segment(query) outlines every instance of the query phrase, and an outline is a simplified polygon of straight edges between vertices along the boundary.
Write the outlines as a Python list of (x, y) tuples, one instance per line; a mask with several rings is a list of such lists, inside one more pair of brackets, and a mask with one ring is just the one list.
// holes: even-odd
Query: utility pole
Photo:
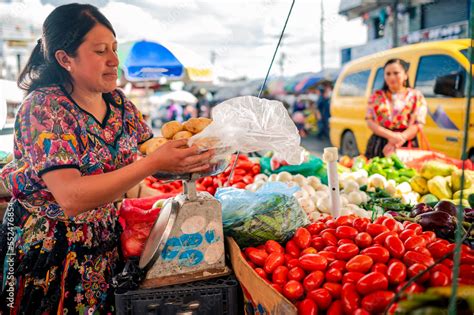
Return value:
[(212, 51), (211, 49), (210, 56), (210, 61), (212, 65), (215, 65), (215, 63), (217, 55), (216, 51), (213, 49)]
[(399, 46), (398, 35), (398, 8), (399, 0), (395, 0), (393, 1), (392, 10), (393, 17), (392, 32), (392, 42), (393, 48), (397, 47)]
[(325, 0), (321, 0), (320, 5), (321, 12), (320, 23), (320, 55), (321, 71), (323, 71), (325, 67), (325, 62), (324, 35), (324, 8), (323, 1)]

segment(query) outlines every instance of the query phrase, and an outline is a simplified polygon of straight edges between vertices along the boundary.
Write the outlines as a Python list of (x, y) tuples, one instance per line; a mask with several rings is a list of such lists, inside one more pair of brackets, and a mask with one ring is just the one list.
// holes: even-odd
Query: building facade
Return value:
[(403, 45), (412, 44), (425, 41), (462, 38), (466, 38), (468, 34), (469, 8), (469, 0), (347, 0), (341, 0), (338, 14), (345, 15), (348, 19), (361, 18), (367, 26), (368, 34), (368, 42), (363, 45), (345, 48), (341, 50), (341, 63), (345, 63), (351, 60), (380, 51)]

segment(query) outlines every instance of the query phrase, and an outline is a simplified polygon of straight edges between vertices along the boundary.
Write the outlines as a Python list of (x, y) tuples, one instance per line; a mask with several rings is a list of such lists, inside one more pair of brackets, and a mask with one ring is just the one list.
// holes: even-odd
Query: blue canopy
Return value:
[(166, 48), (157, 42), (141, 41), (121, 45), (119, 48), (119, 58), (120, 58), (126, 79), (130, 81), (158, 80), (164, 76), (170, 78), (181, 78), (184, 73), (184, 68), (180, 61)]

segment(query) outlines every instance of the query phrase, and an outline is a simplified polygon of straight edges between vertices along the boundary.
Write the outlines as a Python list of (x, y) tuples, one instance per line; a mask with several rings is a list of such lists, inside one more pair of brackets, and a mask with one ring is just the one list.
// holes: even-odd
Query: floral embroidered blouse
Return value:
[[(14, 160), (3, 168), (1, 175), (7, 188), (11, 191), (13, 198), (19, 201), (27, 209), (50, 219), (70, 220), (56, 202), (40, 176), (51, 170), (66, 168), (76, 168), (84, 175), (92, 175), (110, 172), (133, 162), (137, 153), (137, 145), (152, 137), (152, 131), (146, 124), (137, 108), (118, 90), (102, 95), (107, 105), (106, 116), (102, 122), (96, 120), (94, 116), (79, 107), (62, 86), (53, 86), (35, 90), (27, 96), (19, 110), (15, 123)], [(109, 202), (94, 210), (82, 213), (73, 219), (76, 223), (94, 220), (115, 212), (113, 204)]]
[(368, 103), (368, 107), (366, 115), (366, 119), (374, 121), (386, 128), (392, 130), (402, 130), (406, 129), (413, 124), (425, 124), (426, 120), (427, 108), (426, 100), (420, 91), (408, 87), (405, 92), (392, 95), (381, 90), (378, 90), (373, 93), (369, 99)]

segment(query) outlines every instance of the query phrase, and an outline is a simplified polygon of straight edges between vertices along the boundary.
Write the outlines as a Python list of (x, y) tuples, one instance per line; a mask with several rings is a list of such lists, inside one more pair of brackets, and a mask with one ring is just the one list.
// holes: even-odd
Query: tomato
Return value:
[(344, 311), (348, 314), (352, 314), (357, 308), (359, 308), (360, 301), (360, 297), (357, 292), (356, 287), (355, 285), (351, 283), (346, 283), (348, 284), (344, 284), (341, 293), (341, 300), (343, 307)]
[(342, 285), (337, 283), (327, 282), (323, 284), (323, 288), (327, 289), (331, 295), (333, 299), (339, 299), (341, 294), (342, 289)]
[(385, 243), (385, 239), (389, 236), (396, 236), (398, 237), (397, 233), (392, 231), (389, 231), (381, 233), (374, 238), (373, 241), (374, 244), (382, 245)]
[(349, 271), (352, 271), (364, 273), (368, 272), (372, 266), (374, 262), (372, 258), (370, 256), (366, 255), (357, 255), (349, 260), (346, 265), (346, 269)]
[(370, 315), (370, 313), (365, 310), (361, 308), (358, 308), (357, 311), (356, 309), (352, 315)]
[(338, 269), (333, 268), (326, 270), (325, 277), (326, 281), (331, 282), (340, 283), (343, 277), (342, 271)]
[(306, 271), (325, 270), (327, 266), (328, 262), (328, 260), (324, 256), (317, 254), (306, 254), (308, 255), (301, 256), (299, 259), (299, 263), (300, 267), (304, 269)]
[[(241, 175), (235, 175), (234, 173), (234, 175), (230, 182), (231, 185), (238, 184), (236, 183), (241, 183), (243, 178), (243, 176)], [(244, 183), (241, 184), (245, 185)]]
[(388, 281), (387, 277), (383, 274), (378, 272), (371, 272), (360, 279), (357, 283), (357, 290), (361, 295), (366, 295), (375, 291), (382, 290), (388, 290)]
[(307, 230), (309, 231), (311, 235), (318, 235), (322, 230), (326, 228), (326, 226), (324, 223), (320, 222), (316, 222), (314, 223), (313, 223), (308, 226), (307, 225)]
[(385, 246), (388, 250), (391, 256), (395, 258), (399, 258), (402, 257), (405, 252), (405, 248), (403, 242), (399, 239), (397, 235), (389, 235), (385, 240)]
[(266, 273), (270, 274), (279, 266), (283, 265), (285, 262), (285, 258), (284, 254), (276, 252), (274, 252), (269, 255), (265, 261), (264, 266), (263, 268)]
[(299, 266), (299, 260), (296, 258), (292, 258), (294, 259), (290, 259), (287, 263), (288, 264), (286, 264), (289, 269), (292, 269)]
[(276, 267), (272, 275), (272, 282), (280, 285), (284, 285), (287, 282), (288, 278), (289, 271), (287, 267), (285, 266), (279, 265), (281, 266)]
[(317, 315), (318, 313), (318, 307), (316, 303), (312, 300), (307, 298), (305, 299), (299, 303), (298, 308), (298, 314), (301, 315)]
[(356, 218), (353, 222), (353, 227), (357, 229), (360, 232), (365, 232), (370, 221), (366, 218)]
[(289, 240), (285, 245), (286, 253), (293, 257), (298, 258), (300, 255), (300, 250), (296, 243), (293, 239)]
[(240, 169), (245, 171), (244, 172), (250, 171), (254, 165), (254, 163), (248, 160), (240, 160), (240, 158), (236, 165), (236, 169)]
[[(245, 183), (241, 182), (234, 182), (236, 183), (232, 184), (232, 187), (239, 189), (245, 189), (246, 185)], [(209, 188), (208, 186), (208, 192), (209, 190), (210, 186)], [(215, 191), (215, 188), (214, 189)]]
[(247, 259), (247, 264), (253, 269), (257, 268), (257, 267), (252, 261), (248, 260)]
[(386, 264), (378, 263), (376, 263), (372, 266), (371, 271), (373, 272), (377, 272), (381, 273), (385, 275), (387, 275), (388, 267)]
[(284, 253), (284, 248), (277, 242), (273, 240), (268, 240), (265, 244), (265, 249), (268, 254), (270, 254), (274, 252), (283, 253)]
[(283, 289), (281, 285), (273, 283), (271, 285), (274, 289), (280, 293), (283, 293)]
[(236, 168), (235, 167), (234, 174), (235, 175), (242, 176), (246, 175), (246, 171), (242, 169)]
[(305, 277), (303, 281), (303, 285), (306, 291), (308, 292), (318, 288), (323, 284), (324, 280), (324, 273), (321, 271), (314, 271), (309, 274)]
[(422, 233), (422, 229), (421, 225), (420, 225), (416, 223), (410, 223), (406, 225), (405, 229), (409, 229), (414, 230), (416, 235), (420, 234)]
[(332, 253), (337, 253), (337, 248), (339, 247), (335, 246), (330, 245), (332, 246), (326, 246), (323, 250), (323, 251), (334, 252)]
[(418, 246), (413, 249), (413, 251), (426, 255), (431, 257), (431, 254), (428, 249), (425, 248), (427, 247)]
[(352, 283), (356, 284), (364, 275), (363, 273), (351, 271), (349, 272), (344, 273), (342, 281), (343, 284), (348, 283)]
[(340, 226), (336, 228), (336, 236), (340, 239), (354, 239), (355, 237), (358, 233), (357, 229), (354, 228), (349, 226)]
[(359, 253), (359, 248), (354, 244), (341, 244), (337, 249), (336, 258), (342, 260), (348, 260), (353, 257)]
[(326, 245), (326, 244), (323, 238), (319, 236), (313, 236), (311, 240), (311, 246), (317, 250), (319, 251), (323, 250), (323, 249)]
[(420, 247), (426, 247), (426, 240), (421, 236), (416, 235), (408, 238), (404, 243), (406, 250), (412, 250), (416, 247), (422, 246)]
[(288, 279), (291, 280), (302, 281), (305, 277), (306, 275), (304, 271), (301, 267), (295, 267), (291, 269), (290, 268), (288, 275)]
[(321, 235), (326, 232), (328, 232), (335, 236), (336, 230), (336, 228), (334, 228), (328, 227), (321, 231), (320, 235)]
[(311, 239), (311, 235), (309, 231), (305, 228), (303, 227), (301, 227), (297, 229), (293, 238), (293, 239), (300, 249), (304, 249), (308, 247), (310, 245)]
[(251, 261), (258, 266), (263, 266), (268, 256), (268, 255), (265, 250), (255, 249), (257, 248), (255, 248), (250, 247), (245, 249), (245, 253), (250, 260)]
[[(428, 268), (424, 265), (419, 263), (413, 263), (408, 269), (407, 273), (409, 278), (413, 278), (414, 277), (422, 272), (423, 272)], [(417, 283), (422, 284), (425, 282), (430, 280), (430, 273), (428, 272), (424, 274), (416, 281)]]
[(459, 268), (459, 282), (462, 284), (470, 285), (474, 285), (474, 265), (461, 264)]
[(432, 265), (434, 262), (433, 258), (430, 256), (426, 255), (413, 251), (407, 251), (403, 258), (403, 262), (408, 266), (410, 266), (415, 263), (420, 263), (425, 265), (428, 266)]
[(362, 233), (358, 233), (355, 238), (355, 244), (361, 248), (365, 248), (371, 245), (372, 243), (372, 237), (366, 232), (360, 232)]
[(327, 220), (326, 223), (326, 224), (329, 228), (334, 229), (334, 234), (335, 232), (335, 230), (338, 226), (336, 222), (336, 220), (331, 218), (332, 219)]
[(372, 258), (374, 262), (387, 263), (390, 257), (390, 255), (389, 251), (385, 248), (381, 246), (371, 246), (361, 251), (361, 254), (366, 255)]
[(442, 264), (446, 266), (451, 269), (454, 267), (454, 263), (453, 260), (449, 259), (444, 259), (442, 262)]
[(363, 309), (369, 312), (374, 313), (382, 313), (394, 297), (396, 293), (389, 291), (376, 291), (364, 297), (361, 304)]
[(210, 176), (206, 176), (208, 177), (204, 177), (201, 183), (203, 186), (208, 187), (213, 185), (213, 178)]
[(339, 315), (343, 314), (343, 310), (342, 303), (340, 300), (337, 300), (332, 303), (327, 312), (326, 315)]
[(330, 268), (334, 268), (343, 271), (345, 271), (345, 268), (346, 262), (342, 260), (335, 260), (331, 262), (328, 267)]
[(431, 269), (431, 273), (439, 272), (443, 273), (448, 276), (448, 279), (450, 283), (452, 278), (452, 273), (451, 269), (446, 266), (443, 264), (437, 264)]
[(354, 216), (339, 216), (335, 221), (337, 227), (342, 226), (352, 226), (354, 220)]
[(207, 188), (204, 186), (200, 184), (196, 183), (196, 190), (199, 191), (207, 191)]
[(251, 175), (245, 175), (242, 180), (246, 185), (252, 184), (254, 181), (254, 177)]
[(429, 244), (427, 247), (433, 257), (437, 259), (440, 258), (448, 253), (449, 253), (449, 247), (448, 249), (449, 242), (445, 240), (441, 239), (438, 239)]
[(410, 229), (406, 229), (399, 233), (399, 237), (403, 242), (406, 241), (409, 237), (414, 236), (416, 235), (415, 231)]
[(301, 256), (308, 254), (315, 254), (319, 252), (314, 248), (312, 247), (309, 247), (305, 249), (301, 252)]
[(220, 178), (214, 178), (213, 181), (213, 186), (217, 188), (218, 187), (222, 187), (224, 183), (223, 182)]
[(268, 278), (266, 272), (261, 268), (256, 268), (254, 269), (255, 271), (261, 278), (266, 279)]
[(321, 236), (323, 239), (327, 247), (331, 245), (333, 246), (337, 245), (337, 239), (334, 234), (330, 233), (332, 232), (324, 231), (326, 232), (322, 232)]
[(383, 216), (379, 216), (381, 217), (376, 218), (373, 223), (377, 224), (381, 224), (389, 217)]
[[(407, 287), (403, 292), (407, 294), (417, 293), (421, 293), (425, 291), (424, 290), (423, 286), (422, 286), (417, 283), (413, 283)], [(408, 282), (404, 282), (397, 286), (396, 291), (397, 292), (401, 291), (402, 287)]]
[(407, 267), (401, 262), (393, 262), (393, 263), (389, 265), (387, 272), (388, 280), (391, 285), (397, 285), (405, 281), (407, 274)]
[(394, 219), (392, 218), (387, 218), (383, 221), (382, 225), (386, 226), (390, 231), (398, 232), (400, 229), (399, 223)]
[(344, 239), (339, 239), (337, 245), (339, 246), (343, 244), (355, 244), (353, 240), (349, 239), (342, 238)]
[(318, 306), (319, 309), (324, 310), (328, 309), (331, 304), (332, 300), (332, 297), (330, 293), (327, 289), (323, 288), (318, 288), (320, 289), (313, 290), (309, 292), (308, 291), (307, 297), (314, 301)]
[(428, 244), (436, 240), (436, 236), (435, 232), (431, 231), (426, 231), (421, 234), (421, 235), (425, 240), (427, 244)]
[(300, 282), (294, 280), (290, 280), (284, 285), (283, 290), (283, 295), (289, 299), (294, 300), (298, 299), (303, 296), (304, 292), (303, 286), (302, 286)]
[(388, 232), (389, 230), (386, 226), (379, 224), (369, 223), (367, 226), (366, 232), (370, 234), (373, 238), (374, 237), (384, 232)]
[(436, 272), (431, 273), (430, 280), (430, 285), (431, 287), (435, 287), (446, 286), (450, 284), (450, 277), (444, 273), (439, 271), (434, 271)]
[(325, 251), (321, 251), (317, 253), (321, 256), (324, 256), (327, 260), (330, 263), (336, 260), (336, 254), (335, 252)]

